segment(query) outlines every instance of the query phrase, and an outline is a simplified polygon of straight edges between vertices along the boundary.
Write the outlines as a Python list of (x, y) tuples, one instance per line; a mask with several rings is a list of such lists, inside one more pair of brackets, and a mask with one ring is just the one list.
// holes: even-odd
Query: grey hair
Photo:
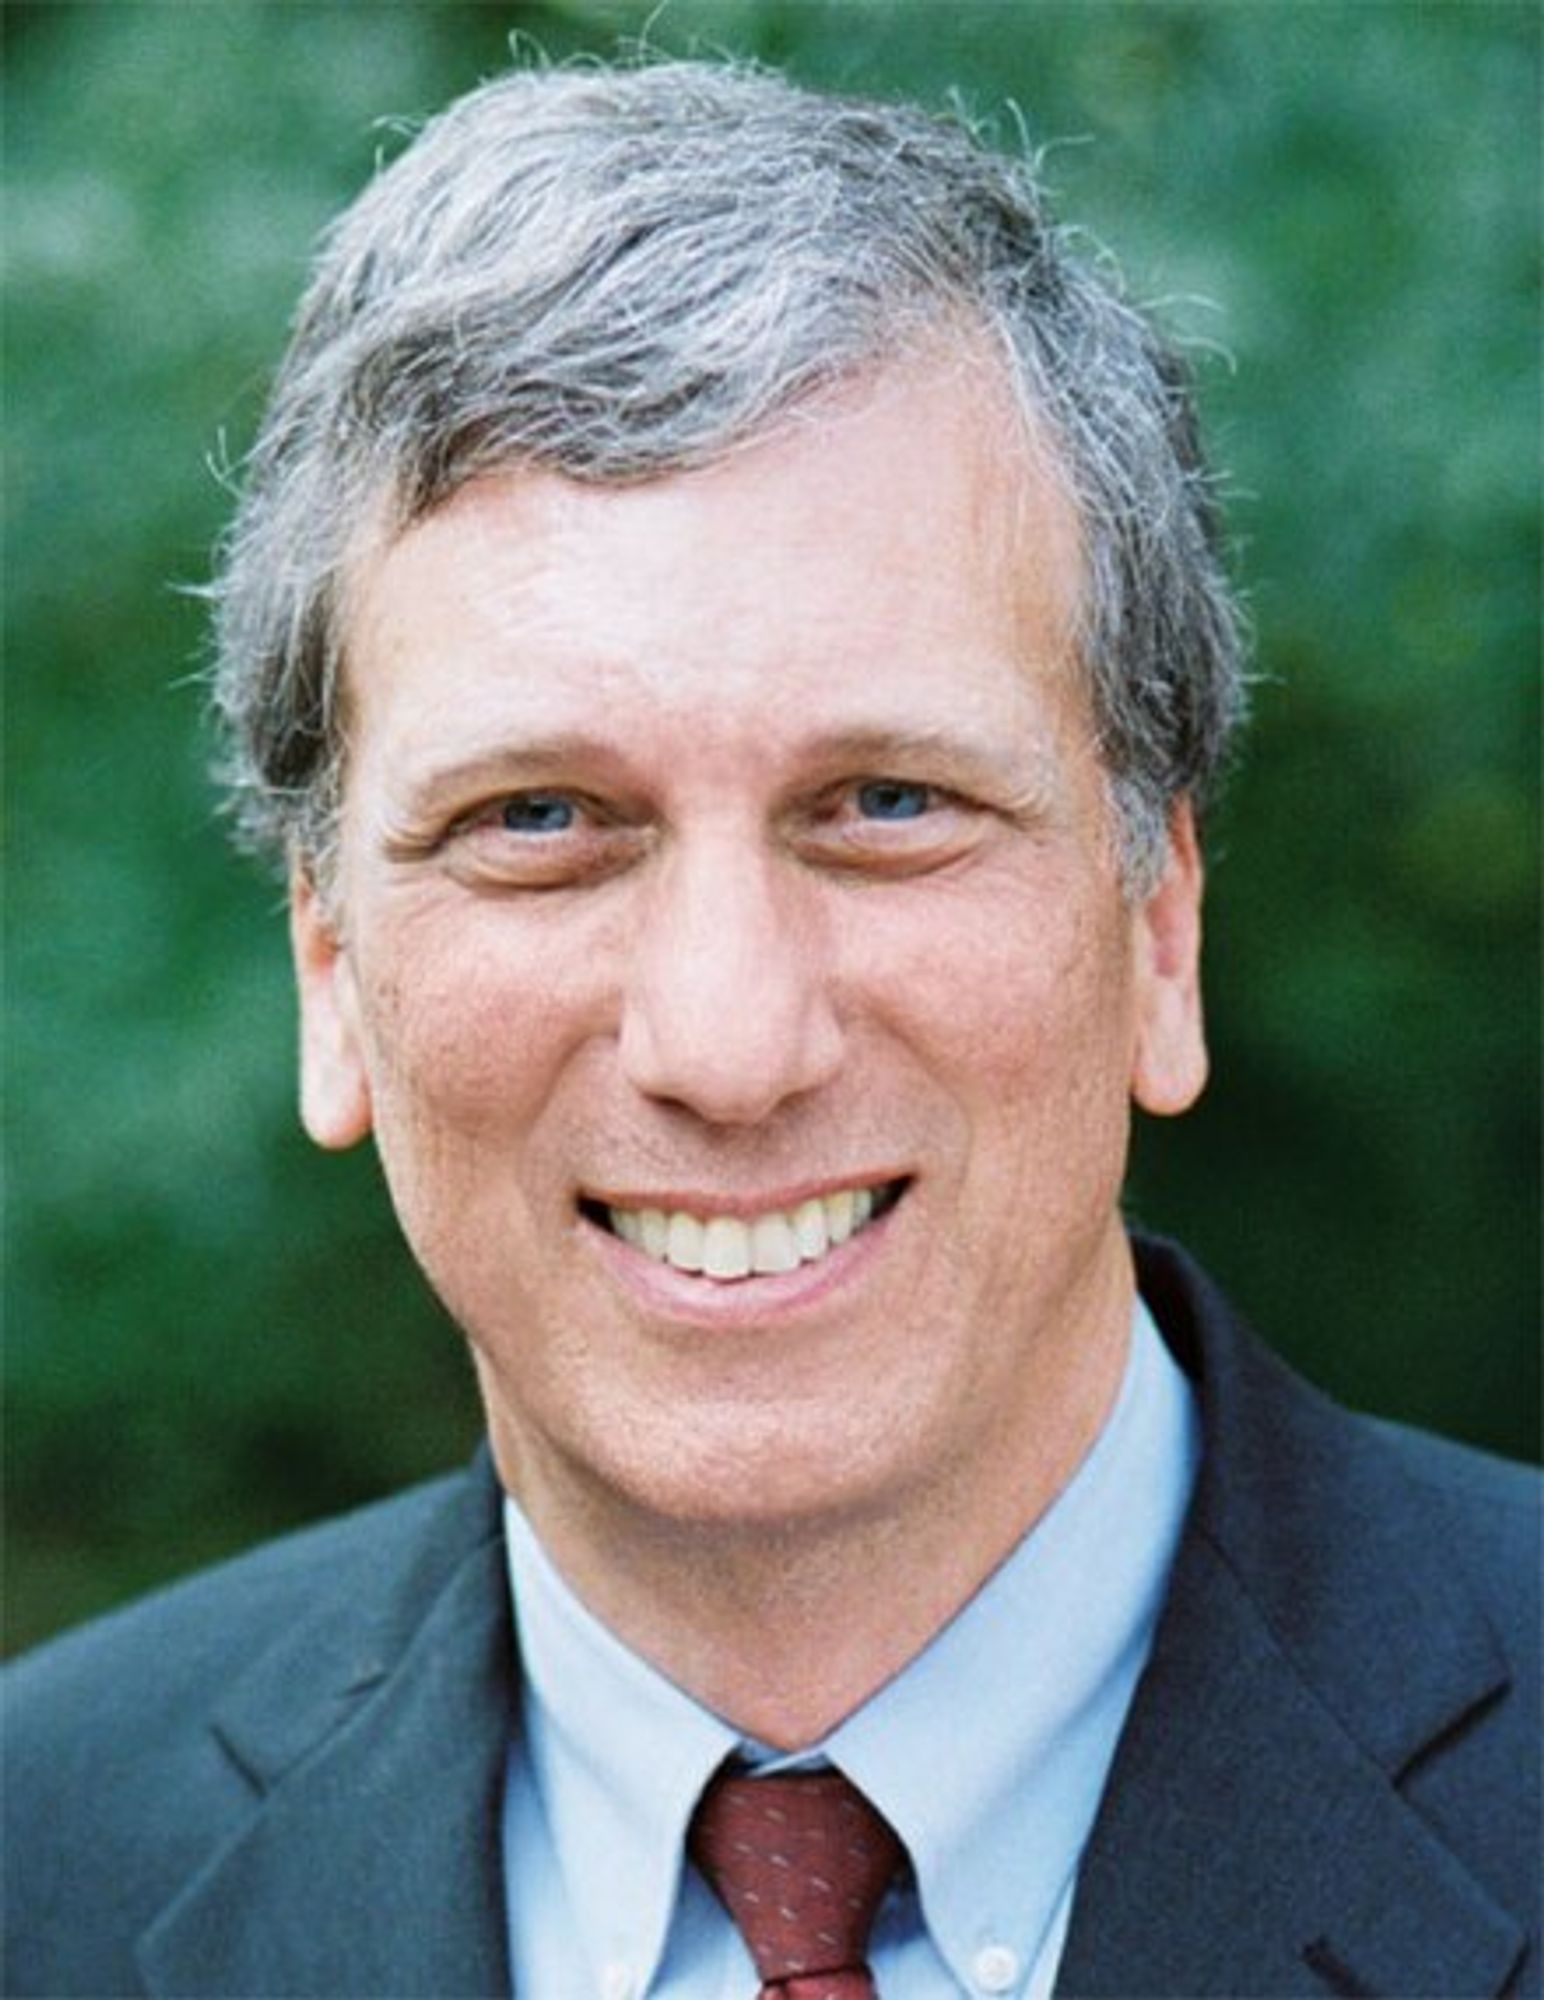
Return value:
[(742, 446), (823, 391), (943, 333), (970, 327), (998, 352), (1030, 429), (1046, 438), (1080, 516), (1085, 570), (1078, 641), (1112, 799), (1124, 879), (1133, 892), (1157, 877), (1175, 800), (1209, 798), (1243, 707), (1240, 622), (1219, 551), (1216, 517), (1182, 364), (1108, 277), (1076, 258), (1046, 216), (1031, 165), (991, 150), (962, 122), (909, 107), (814, 94), (760, 69), (666, 61), (632, 67), (515, 71), (458, 99), (341, 215), (324, 238), (247, 472), (216, 580), (215, 707), (227, 747), (223, 775), (245, 841), (326, 876), (344, 777), (343, 628), (349, 566), (368, 524), (399, 533), (480, 473), (517, 464), (550, 468), (586, 482), (626, 482), (701, 465)]

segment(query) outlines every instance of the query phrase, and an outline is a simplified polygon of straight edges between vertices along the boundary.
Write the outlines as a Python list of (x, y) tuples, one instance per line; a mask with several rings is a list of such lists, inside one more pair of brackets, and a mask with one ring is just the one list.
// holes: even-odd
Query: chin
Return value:
[(612, 1522), (615, 1532), (719, 1534), (760, 1538), (797, 1534), (804, 1537), (892, 1510), (907, 1481), (895, 1454), (895, 1425), (868, 1424), (857, 1434), (851, 1424), (812, 1425), (805, 1410), (794, 1425), (763, 1408), (697, 1419), (673, 1435), (676, 1425), (648, 1425), (636, 1418), (621, 1450), (615, 1424), (603, 1425), (604, 1438), (571, 1440), (552, 1454), (501, 1445), (497, 1420), (491, 1424), (499, 1467), (506, 1483), (533, 1515), (579, 1505), (593, 1519)]

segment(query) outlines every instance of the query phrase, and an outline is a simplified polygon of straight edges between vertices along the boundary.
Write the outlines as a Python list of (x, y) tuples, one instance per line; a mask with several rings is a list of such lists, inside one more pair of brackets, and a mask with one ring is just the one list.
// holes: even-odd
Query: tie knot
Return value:
[(845, 1777), (833, 1770), (762, 1777), (718, 1775), (706, 1788), (687, 1836), (692, 1859), (738, 1925), (764, 1983), (850, 1972), (854, 1982), (829, 1992), (871, 1993), (865, 1962), (869, 1936), (877, 1908), (904, 1855), (900, 1841), (883, 1817)]

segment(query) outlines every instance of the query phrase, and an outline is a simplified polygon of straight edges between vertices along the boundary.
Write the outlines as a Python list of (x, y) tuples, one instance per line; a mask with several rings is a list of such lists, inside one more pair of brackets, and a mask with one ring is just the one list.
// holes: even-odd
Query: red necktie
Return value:
[(763, 1982), (758, 2000), (874, 2000), (875, 1989), (865, 1956), (876, 1910), (902, 1859), (903, 1846), (884, 1818), (844, 1776), (832, 1770), (757, 1778), (720, 1775), (706, 1789), (688, 1833), (688, 1851), (739, 1927)]

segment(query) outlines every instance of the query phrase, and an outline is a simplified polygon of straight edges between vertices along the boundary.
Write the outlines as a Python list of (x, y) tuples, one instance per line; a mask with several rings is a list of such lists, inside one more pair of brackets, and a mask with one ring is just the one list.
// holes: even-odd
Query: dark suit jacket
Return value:
[[(1139, 1687), (1084, 1863), (1058, 1989), (1065, 1995), (1490, 1995), (1538, 1991), (1539, 1514), (1532, 1476), (1454, 1447), (1347, 1416), (1294, 1379), (1247, 1335), (1196, 1268), (1170, 1249), (1143, 1250), (1143, 1292), (1200, 1394), (1206, 1450), (1152, 1661)], [(40, 1650), (8, 1676), (8, 1995), (485, 1996), (507, 1992), (498, 1817), (515, 1688), (496, 1486), (483, 1460), (469, 1472), (265, 1549)]]

